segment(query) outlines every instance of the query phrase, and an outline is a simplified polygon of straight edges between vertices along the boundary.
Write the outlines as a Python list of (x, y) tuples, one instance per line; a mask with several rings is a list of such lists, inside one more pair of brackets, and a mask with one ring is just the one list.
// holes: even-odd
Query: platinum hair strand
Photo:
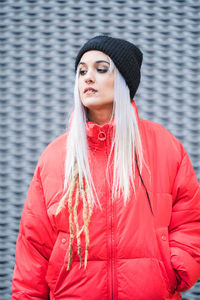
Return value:
[(124, 199), (124, 203), (125, 205), (129, 196), (130, 188), (130, 182), (135, 192), (135, 186), (134, 182), (135, 176), (135, 150), (137, 152), (140, 171), (141, 173), (144, 162), (142, 144), (135, 112), (130, 100), (130, 92), (128, 87), (123, 77), (120, 73), (116, 67), (114, 70), (114, 107), (113, 112), (115, 120), (115, 133), (112, 145), (112, 151), (114, 148), (114, 162), (112, 194), (113, 197), (120, 197), (121, 192)]
[[(110, 167), (113, 167), (112, 197), (119, 197), (123, 195), (125, 206), (128, 199), (131, 185), (135, 193), (135, 186), (134, 182), (135, 176), (135, 150), (137, 155), (139, 168), (141, 173), (143, 165), (147, 166), (144, 161), (142, 144), (135, 112), (130, 100), (130, 91), (123, 77), (115, 66), (111, 58), (109, 72), (114, 72), (114, 102), (112, 116), (115, 120), (115, 126), (113, 140), (107, 166), (107, 175)], [(75, 78), (74, 96), (75, 106), (67, 140), (66, 149), (65, 174), (64, 189), (67, 190), (70, 182), (78, 172), (79, 182), (80, 186), (84, 187), (84, 180), (88, 187), (88, 191), (91, 201), (91, 205), (98, 204), (101, 209), (101, 204), (95, 189), (89, 165), (88, 150), (88, 145), (86, 133), (86, 124), (87, 120), (86, 111), (81, 101), (78, 88), (78, 71)], [(110, 165), (112, 153), (114, 156), (114, 160), (112, 165)]]
[(83, 105), (80, 98), (78, 87), (78, 71), (75, 78), (74, 95), (75, 106), (74, 110), (67, 140), (66, 149), (65, 174), (64, 189), (67, 190), (70, 182), (74, 177), (77, 171), (78, 173), (80, 186), (83, 187), (84, 183), (83, 178), (88, 186), (91, 197), (92, 206), (97, 202), (101, 208), (101, 206), (96, 193), (91, 174), (89, 165), (88, 154), (88, 146), (86, 134), (86, 113)]

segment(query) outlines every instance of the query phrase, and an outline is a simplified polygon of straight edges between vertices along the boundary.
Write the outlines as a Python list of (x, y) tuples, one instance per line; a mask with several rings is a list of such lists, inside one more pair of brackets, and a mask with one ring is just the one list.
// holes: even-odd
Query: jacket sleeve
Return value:
[(177, 291), (184, 291), (192, 287), (198, 279), (200, 275), (200, 187), (190, 160), (184, 148), (182, 146), (182, 159), (177, 172), (173, 187), (172, 198), (173, 196), (173, 204), (171, 221), (169, 229), (169, 241), (171, 252), (171, 262), (177, 276), (178, 284)]
[(12, 297), (13, 300), (21, 299), (25, 300), (32, 299), (49, 299), (49, 289), (45, 279), (48, 264), (48, 260), (50, 256), (53, 245), (53, 240), (55, 233), (48, 218), (47, 212), (46, 210), (42, 186), (39, 173), (39, 168), (37, 167), (30, 185), (25, 205), (23, 211), (19, 229), (19, 233), (16, 246), (15, 265), (13, 276), (12, 289), (13, 292)]

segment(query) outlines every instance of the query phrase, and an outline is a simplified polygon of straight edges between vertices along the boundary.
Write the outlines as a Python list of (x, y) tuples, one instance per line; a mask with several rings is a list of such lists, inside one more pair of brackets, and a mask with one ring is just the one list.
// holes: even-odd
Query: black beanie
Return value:
[(138, 88), (140, 81), (141, 74), (140, 73), (141, 64), (142, 64), (143, 55), (139, 48), (133, 44), (127, 41), (122, 39), (114, 38), (107, 36), (96, 36), (85, 43), (79, 52), (76, 58), (75, 65), (75, 71), (78, 65), (81, 58), (84, 53), (90, 50), (98, 50), (108, 55), (112, 60), (117, 68), (124, 78), (129, 88), (131, 100), (132, 100)]

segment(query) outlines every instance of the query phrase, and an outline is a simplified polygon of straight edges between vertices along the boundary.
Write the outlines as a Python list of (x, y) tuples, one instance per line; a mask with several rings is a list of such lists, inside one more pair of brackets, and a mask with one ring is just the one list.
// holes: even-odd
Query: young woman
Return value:
[(142, 62), (142, 53), (136, 46), (125, 40), (104, 36), (97, 36), (88, 41), (79, 51), (75, 64), (76, 76), (74, 93), (75, 107), (71, 118), (69, 131), (52, 142), (43, 153), (38, 163), (30, 186), (22, 216), (16, 248), (16, 264), (13, 277), (13, 299), (99, 299), (138, 300), (181, 299), (180, 292), (189, 289), (199, 279), (200, 271), (200, 188), (189, 158), (181, 143), (169, 132), (158, 124), (140, 119), (133, 99), (140, 81), (140, 69)]

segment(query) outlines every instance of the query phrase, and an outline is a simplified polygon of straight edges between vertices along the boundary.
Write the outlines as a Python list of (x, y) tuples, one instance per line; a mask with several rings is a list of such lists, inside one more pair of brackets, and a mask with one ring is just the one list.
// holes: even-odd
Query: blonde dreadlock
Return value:
[[(69, 254), (68, 261), (67, 270), (69, 270), (71, 266), (73, 254), (73, 250), (74, 232), (73, 224), (77, 225), (76, 226), (77, 251), (80, 261), (80, 268), (82, 263), (81, 250), (81, 242), (80, 237), (83, 231), (85, 236), (85, 245), (86, 245), (85, 249), (84, 268), (86, 268), (87, 264), (88, 253), (89, 245), (89, 232), (88, 228), (90, 220), (92, 213), (92, 205), (89, 193), (89, 189), (86, 183), (81, 185), (80, 186), (78, 172), (75, 172), (74, 178), (70, 183), (67, 191), (61, 199), (57, 209), (56, 214), (58, 214), (65, 206), (66, 200), (68, 204), (69, 220), (69, 230), (70, 234), (69, 241)], [(79, 199), (82, 199), (83, 207), (83, 222), (84, 224), (81, 229), (79, 229), (78, 216), (77, 211), (79, 203)], [(73, 210), (72, 208), (72, 199), (76, 189), (75, 202)]]

